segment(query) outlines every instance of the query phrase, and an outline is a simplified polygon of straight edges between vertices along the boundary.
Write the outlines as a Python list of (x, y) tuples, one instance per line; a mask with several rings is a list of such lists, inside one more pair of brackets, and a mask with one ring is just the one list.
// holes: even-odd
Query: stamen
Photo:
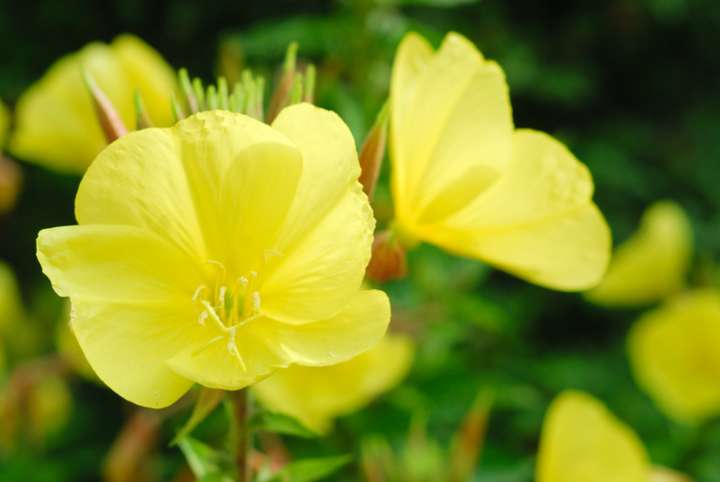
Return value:
[(229, 352), (236, 357), (241, 365), (243, 370), (246, 371), (247, 369), (246, 365), (237, 347), (235, 339), (237, 330), (237, 325), (232, 327), (228, 331), (229, 335), (228, 337), (227, 348)]
[(201, 284), (196, 288), (192, 297), (192, 302), (197, 302), (198, 298), (203, 291), (203, 290), (207, 289), (207, 285)]
[(256, 313), (260, 311), (261, 303), (261, 297), (259, 292), (258, 291), (254, 291), (251, 296), (252, 296), (252, 305), (253, 309)]
[(244, 276), (240, 276), (238, 280), (239, 283), (241, 287), (245, 289), (248, 285), (249, 283), (248, 279)]
[(210, 259), (209, 259), (205, 261), (207, 262), (205, 263), (219, 267), (223, 274), (223, 277), (226, 273), (226, 269), (224, 265), (224, 264), (219, 261)]
[(210, 317), (212, 319), (216, 322), (218, 326), (223, 332), (227, 332), (227, 329), (215, 310), (211, 304), (207, 300), (203, 300), (202, 303)]
[(208, 318), (208, 312), (205, 310), (203, 310), (200, 314), (198, 318), (198, 323), (203, 326), (205, 326), (207, 318)]
[(226, 314), (225, 298), (227, 291), (227, 287), (223, 285), (219, 287), (219, 293), (218, 297), (220, 313), (221, 313), (221, 317), (224, 318)]

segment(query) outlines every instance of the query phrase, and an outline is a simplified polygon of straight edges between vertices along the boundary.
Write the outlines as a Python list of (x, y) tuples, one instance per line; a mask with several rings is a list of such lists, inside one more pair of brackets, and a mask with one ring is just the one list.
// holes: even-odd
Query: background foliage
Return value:
[[(232, 77), (237, 59), (272, 74), (290, 40), (300, 41), (300, 56), (318, 63), (320, 105), (339, 111), (360, 142), (386, 96), (393, 51), (404, 31), (415, 28), (436, 43), (448, 29), (468, 35), (487, 56), (503, 64), (510, 82), (516, 125), (543, 129), (563, 139), (590, 168), (596, 180), (596, 200), (610, 222), (616, 241), (623, 240), (636, 226), (643, 208), (656, 199), (669, 198), (678, 201), (690, 214), (696, 236), (696, 272), (720, 282), (711, 264), (720, 256), (720, 141), (720, 55), (720, 5), (714, 0), (650, 0), (566, 1), (382, 0), (241, 2), (237, 1), (191, 2), (186, 0), (93, 2), (86, 0), (16, 2), (0, 1), (1, 60), (0, 95), (9, 104), (58, 57), (94, 39), (108, 40), (124, 31), (136, 33), (162, 52), (169, 62), (210, 80), (218, 71)], [(454, 259), (426, 245), (411, 255), (411, 278), (387, 286), (396, 309), (394, 324), (417, 335), (421, 341), (416, 363), (407, 382), (363, 412), (342, 419), (331, 437), (317, 440), (287, 439), (294, 454), (315, 456), (357, 452), (359, 440), (378, 433), (395, 443), (403, 441), (412, 417), (428, 417), (430, 433), (445, 445), (480, 388), (492, 387), (496, 398), (488, 438), (475, 481), (530, 482), (543, 414), (550, 400), (563, 388), (581, 388), (596, 395), (639, 432), (656, 462), (687, 472), (701, 482), (720, 481), (720, 420), (700, 427), (679, 426), (662, 415), (631, 379), (625, 352), (625, 334), (640, 310), (611, 311), (591, 306), (578, 295), (557, 293), (534, 287), (473, 261)], [(38, 446), (20, 445), (9, 459), (0, 461), (0, 473), (21, 481), (96, 481), (103, 456), (128, 413), (128, 407), (113, 394), (92, 383), (73, 381), (70, 421)], [(72, 223), (72, 200), (79, 180), (24, 163), (24, 191), (15, 210), (0, 220), (0, 256), (17, 271), (24, 300), (40, 333), (51, 333), (62, 309), (41, 273), (34, 254), (36, 233), (40, 228)], [(161, 445), (153, 469), (168, 481), (183, 461), (178, 452)], [(375, 208), (381, 224), (391, 210), (385, 172)], [(357, 468), (349, 465), (338, 480), (357, 480)], [(53, 350), (53, 336), (40, 337), (40, 352)], [(173, 423), (163, 426), (165, 441), (172, 437)], [(212, 433), (212, 419), (203, 429)]]

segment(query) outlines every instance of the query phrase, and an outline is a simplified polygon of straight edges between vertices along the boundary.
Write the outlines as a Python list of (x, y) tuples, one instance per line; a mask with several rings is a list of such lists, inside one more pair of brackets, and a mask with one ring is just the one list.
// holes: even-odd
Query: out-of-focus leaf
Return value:
[(319, 435), (306, 427), (297, 419), (288, 415), (275, 412), (267, 411), (263, 410), (255, 414), (251, 420), (250, 425), (253, 430), (262, 430), (279, 434), (289, 435), (304, 438), (314, 438)]
[(350, 462), (351, 457), (347, 455), (342, 456), (326, 457), (301, 460), (291, 463), (273, 476), (268, 482), (312, 482), (321, 480), (333, 474)]
[(171, 443), (172, 446), (178, 444), (180, 439), (190, 434), (217, 406), (225, 396), (225, 391), (213, 389), (203, 387), (193, 409), (191, 416), (179, 431)]
[(232, 478), (227, 475), (226, 470), (229, 464), (227, 456), (204, 443), (190, 437), (185, 436), (178, 440), (178, 444), (184, 456), (194, 475), (201, 481), (232, 481)]

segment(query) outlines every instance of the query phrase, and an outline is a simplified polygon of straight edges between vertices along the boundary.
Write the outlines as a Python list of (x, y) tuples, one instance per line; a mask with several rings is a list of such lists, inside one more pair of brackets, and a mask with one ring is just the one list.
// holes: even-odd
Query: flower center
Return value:
[(198, 353), (213, 344), (224, 339), (227, 341), (227, 349), (232, 354), (245, 366), (237, 347), (236, 338), (237, 329), (260, 316), (261, 300), (259, 289), (259, 274), (255, 271), (250, 271), (246, 274), (235, 278), (231, 277), (222, 263), (213, 259), (206, 262), (217, 270), (217, 275), (213, 284), (200, 284), (195, 290), (192, 297), (193, 303), (197, 304), (202, 308), (196, 321), (202, 326), (213, 327), (220, 331), (219, 335), (211, 339)]

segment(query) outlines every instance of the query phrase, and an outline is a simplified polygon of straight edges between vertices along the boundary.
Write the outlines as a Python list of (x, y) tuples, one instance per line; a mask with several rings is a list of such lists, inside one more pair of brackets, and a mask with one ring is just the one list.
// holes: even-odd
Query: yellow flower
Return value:
[(360, 289), (370, 252), (375, 219), (357, 180), (359, 167), (354, 141), (346, 125), (335, 114), (304, 103), (285, 109), (270, 126), (243, 115), (222, 111), (201, 112), (169, 128), (151, 128), (130, 133), (111, 144), (93, 162), (81, 183), (75, 203), (78, 225), (42, 230), (38, 238), (38, 258), (58, 295), (70, 297), (72, 303), (71, 326), (85, 355), (98, 377), (124, 398), (142, 406), (161, 407), (171, 404), (196, 382), (208, 387), (230, 390), (243, 388), (290, 364), (314, 366), (340, 363), (370, 348), (383, 336), (390, 318), (388, 297), (380, 291)]
[(78, 52), (67, 55), (52, 65), (46, 74), (21, 97), (16, 107), (16, 128), (10, 140), (10, 150), (17, 157), (42, 164), (59, 171), (82, 173), (94, 158), (105, 146), (106, 142), (95, 115), (90, 97), (82, 77), (82, 68), (87, 69), (118, 110), (123, 121), (130, 128), (135, 127), (134, 96), (138, 90), (152, 120), (159, 126), (171, 125), (172, 117), (170, 100), (176, 84), (174, 73), (157, 52), (136, 37), (129, 35), (120, 35), (110, 45), (91, 43)]
[(496, 63), (486, 60), (470, 41), (455, 33), (449, 33), (436, 53), (420, 35), (410, 33), (401, 43), (395, 60), (391, 89), (391, 158), (393, 163), (392, 188), (396, 211), (395, 232), (406, 245), (419, 241), (429, 242), (461, 255), (477, 258), (538, 284), (562, 290), (588, 289), (600, 280), (609, 258), (610, 234), (603, 217), (592, 201), (593, 183), (589, 171), (559, 142), (543, 132), (514, 128), (508, 91), (503, 71)]
[(540, 445), (536, 475), (536, 482), (648, 482), (650, 475), (650, 466), (647, 454), (642, 443), (633, 431), (609, 412), (603, 404), (587, 394), (574, 391), (566, 391), (558, 396), (553, 402), (546, 415)]
[(6, 136), (10, 123), (10, 114), (6, 105), (0, 100), (0, 152), (2, 151), (5, 144)]
[(689, 220), (680, 206), (670, 201), (661, 201), (650, 206), (644, 213), (639, 230), (617, 249), (603, 282), (586, 294), (588, 299), (598, 304), (610, 306), (631, 306), (647, 304), (658, 301), (682, 289), (692, 252), (692, 232)]
[(709, 290), (696, 290), (673, 298), (657, 309), (642, 316), (632, 329), (628, 341), (628, 349), (632, 368), (639, 383), (665, 412), (677, 419), (690, 422), (720, 414), (720, 292)]
[(388, 390), (400, 382), (410, 368), (414, 352), (414, 344), (409, 337), (398, 335), (388, 335), (372, 349), (346, 362), (326, 367), (311, 367), (295, 366), (277, 372), (269, 378), (254, 386), (253, 390), (260, 402), (271, 410), (291, 415), (301, 421), (305, 426), (318, 433), (326, 433), (332, 428), (332, 420), (338, 416), (351, 413), (363, 407), (383, 392)]

